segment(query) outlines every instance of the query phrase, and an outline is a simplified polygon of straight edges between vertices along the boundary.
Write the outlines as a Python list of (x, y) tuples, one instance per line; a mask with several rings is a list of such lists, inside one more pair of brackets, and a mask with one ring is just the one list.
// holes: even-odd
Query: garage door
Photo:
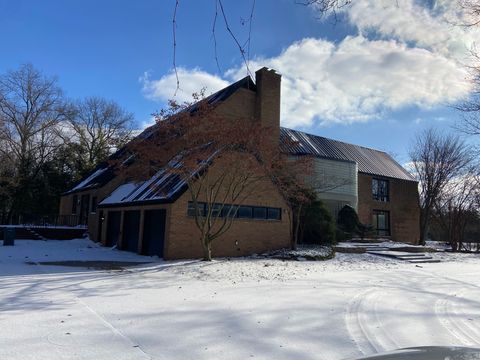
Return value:
[(145, 211), (144, 218), (144, 228), (143, 239), (142, 254), (152, 256), (156, 255), (163, 258), (164, 241), (165, 233), (165, 228), (166, 210), (159, 209), (157, 210), (149, 210)]
[(109, 211), (108, 213), (107, 222), (106, 245), (107, 246), (111, 247), (117, 244), (119, 239), (120, 231), (120, 225), (121, 215), (120, 211)]
[(123, 240), (122, 243), (122, 250), (125, 250), (134, 252), (138, 252), (139, 231), (140, 225), (140, 211), (125, 211), (124, 214)]

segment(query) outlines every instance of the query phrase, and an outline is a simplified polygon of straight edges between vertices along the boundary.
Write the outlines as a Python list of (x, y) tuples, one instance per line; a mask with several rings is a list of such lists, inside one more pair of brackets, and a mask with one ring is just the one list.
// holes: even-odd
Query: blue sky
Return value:
[[(448, 106), (466, 97), (470, 91), (463, 65), (468, 61), (466, 54), (479, 34), (477, 30), (454, 27), (448, 24), (455, 14), (449, 0), (419, 2), (412, 0), (399, 0), (399, 5), (393, 0), (358, 0), (340, 15), (342, 21), (333, 24), (332, 19), (319, 19), (315, 9), (295, 4), (295, 0), (256, 0), (251, 37), (251, 71), (265, 65), (277, 69), (283, 76), (282, 123), (287, 126), (340, 140), (385, 150), (393, 154), (402, 162), (408, 161), (407, 148), (415, 133), (428, 126), (435, 126), (449, 131), (459, 115)], [(135, 115), (138, 128), (151, 120), (151, 113), (163, 107), (167, 98), (172, 97), (175, 86), (172, 71), (172, 17), (175, 0), (96, 0), (68, 1), (0, 0), (0, 31), (3, 35), (0, 51), (0, 74), (28, 61), (48, 75), (56, 75), (67, 96), (74, 98), (95, 95), (113, 99)], [(217, 21), (217, 41), (220, 70), (215, 63), (212, 29), (216, 1), (180, 0), (177, 19), (177, 64), (182, 73), (180, 99), (188, 98), (191, 92), (205, 86), (211, 92), (245, 75), (246, 70), (238, 50), (226, 31), (221, 17)], [(243, 41), (247, 39), (248, 23), (251, 1), (223, 0), (230, 24), (235, 34)]]

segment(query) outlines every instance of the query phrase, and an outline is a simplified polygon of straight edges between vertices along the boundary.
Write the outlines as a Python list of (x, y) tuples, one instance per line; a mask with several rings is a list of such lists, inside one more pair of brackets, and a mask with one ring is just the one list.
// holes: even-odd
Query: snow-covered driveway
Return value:
[(152, 261), (145, 257), (98, 247), (83, 239), (64, 242), (18, 241), (16, 247), (0, 247), (0, 359), (331, 359), (354, 358), (362, 355), (409, 346), (436, 345), (480, 346), (480, 257), (473, 255), (441, 255), (443, 262), (419, 266), (369, 255), (339, 254), (334, 260), (323, 262), (288, 262), (260, 259), (217, 260), (210, 263), (195, 261), (157, 262), (120, 271), (91, 270), (34, 264), (42, 261), (65, 260), (97, 260)]

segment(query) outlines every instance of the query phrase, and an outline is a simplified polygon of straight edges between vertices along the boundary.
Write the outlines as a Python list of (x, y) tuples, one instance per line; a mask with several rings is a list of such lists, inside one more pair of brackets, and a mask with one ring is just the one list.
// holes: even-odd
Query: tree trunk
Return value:
[(211, 248), (211, 243), (210, 239), (209, 239), (205, 237), (205, 238), (202, 239), (203, 248), (204, 254), (203, 261), (212, 261)]
[(423, 247), (426, 243), (426, 240), (428, 236), (429, 215), (429, 209), (425, 209), (421, 211), (421, 217), (420, 236), (420, 240), (419, 245), (423, 245)]
[(300, 220), (302, 208), (302, 205), (300, 205), (296, 211), (294, 223), (294, 231), (291, 248), (293, 249), (291, 250), (297, 250), (298, 241), (300, 230)]

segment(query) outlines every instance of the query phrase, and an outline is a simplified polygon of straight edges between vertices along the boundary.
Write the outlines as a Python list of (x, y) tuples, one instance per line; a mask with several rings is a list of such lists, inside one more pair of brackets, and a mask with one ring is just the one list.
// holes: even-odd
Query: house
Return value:
[[(315, 156), (315, 167), (311, 181), (323, 185), (317, 188), (319, 198), (323, 200), (334, 215), (346, 203), (357, 209), (361, 222), (373, 225), (378, 235), (397, 241), (415, 243), (419, 241), (419, 210), (418, 185), (411, 175), (385, 152), (345, 143), (290, 129), (280, 127), (280, 90), (281, 76), (273, 70), (262, 68), (256, 72), (254, 81), (248, 76), (210, 96), (206, 99), (227, 122), (229, 118), (252, 119), (269, 128), (272, 141), (279, 144), (281, 150), (293, 158), (307, 154)], [(189, 196), (184, 182), (176, 174), (162, 170), (142, 182), (132, 182), (114, 171), (111, 164), (105, 163), (100, 165), (76, 186), (62, 196), (60, 206), (60, 215), (75, 217), (79, 223), (87, 223), (91, 238), (108, 246), (118, 245), (122, 249), (149, 255), (157, 255), (168, 259), (201, 257), (202, 250), (193, 218), (189, 212)], [(262, 192), (243, 201), (243, 210), (227, 233), (213, 245), (214, 256), (228, 256), (245, 255), (290, 246), (290, 222), (286, 203), (272, 182), (266, 181), (262, 186)], [(155, 129), (155, 124), (138, 136), (147, 139)], [(224, 171), (221, 162), (213, 164), (209, 171)]]

